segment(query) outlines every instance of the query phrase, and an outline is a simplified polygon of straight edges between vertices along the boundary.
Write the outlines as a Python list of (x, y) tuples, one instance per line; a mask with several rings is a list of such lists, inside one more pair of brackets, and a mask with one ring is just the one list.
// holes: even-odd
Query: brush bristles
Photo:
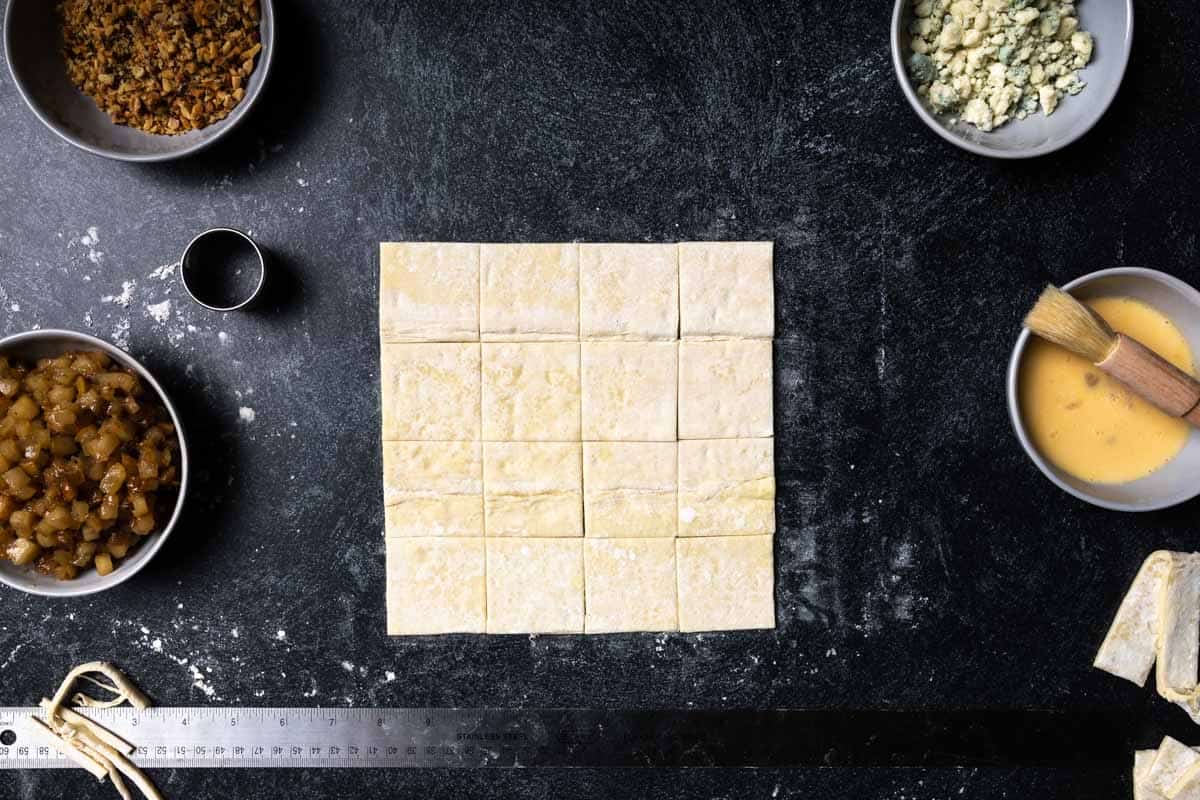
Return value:
[(1116, 343), (1116, 335), (1104, 320), (1070, 295), (1051, 285), (1046, 288), (1023, 322), (1032, 332), (1095, 363), (1103, 361), (1111, 352)]

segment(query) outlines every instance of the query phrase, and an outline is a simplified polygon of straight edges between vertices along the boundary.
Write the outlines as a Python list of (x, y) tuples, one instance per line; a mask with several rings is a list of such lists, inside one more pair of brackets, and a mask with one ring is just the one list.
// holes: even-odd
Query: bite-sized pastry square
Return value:
[(481, 335), (484, 341), (573, 341), (579, 338), (579, 245), (563, 244), (481, 244)]
[(590, 441), (676, 441), (678, 342), (613, 342), (582, 342), (581, 347), (582, 385), (582, 439)]
[(382, 342), (429, 341), (444, 342), (479, 341), (479, 324), (480, 246), (476, 244), (411, 242), (407, 243), (381, 243), (380, 248), (380, 333)]
[(584, 583), (582, 539), (488, 539), (487, 544), (487, 632), (495, 634), (506, 633), (582, 633), (584, 625)]
[(768, 628), (775, 627), (774, 597), (773, 536), (752, 536), (748, 537), (724, 537), (676, 540), (677, 553), (679, 630), (689, 632)]
[(675, 542), (670, 539), (589, 539), (584, 542), (586, 600), (585, 629), (589, 633), (678, 630), (676, 595), (676, 573)]
[(485, 575), (485, 551), (483, 538), (397, 538), (386, 540), (386, 602), (388, 635), (463, 633), (484, 633), (486, 628)]
[(683, 440), (679, 446), (678, 536), (693, 537), (769, 534), (775, 531), (775, 483), (772, 439)]
[(546, 342), (542, 343), (486, 343), (482, 344), (483, 404), (483, 438), (490, 441), (580, 441), (580, 375), (579, 344), (575, 342)]
[(581, 336), (586, 339), (670, 340), (678, 338), (679, 324), (678, 279), (678, 247), (674, 244), (580, 244)]
[(387, 537), (483, 536), (482, 445), (478, 442), (385, 442), (383, 446), (385, 529)]
[(673, 442), (585, 442), (584, 447), (584, 483), (585, 535), (589, 537), (672, 537), (676, 535), (677, 504), (677, 444)]
[(442, 343), (397, 344), (384, 343), (381, 347), (382, 435), (383, 441), (472, 441), (480, 439), (480, 344)]
[(774, 331), (773, 242), (690, 242), (679, 244), (681, 331), (682, 337), (699, 337), (772, 338)]
[(581, 443), (484, 443), (484, 489), (485, 535), (489, 537), (579, 537), (583, 536)]
[(728, 340), (706, 341), (680, 341), (678, 430), (680, 439), (703, 439), (771, 436), (773, 432), (773, 407), (772, 341), (768, 340)]

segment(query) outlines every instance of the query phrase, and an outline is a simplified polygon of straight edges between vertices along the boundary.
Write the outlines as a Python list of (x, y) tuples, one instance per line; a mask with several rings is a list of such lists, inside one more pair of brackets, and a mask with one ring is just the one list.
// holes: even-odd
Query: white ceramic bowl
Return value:
[[(1063, 490), (1085, 501), (1104, 508), (1122, 511), (1151, 511), (1179, 504), (1200, 495), (1200, 431), (1193, 430), (1182, 451), (1168, 464), (1145, 478), (1123, 484), (1103, 484), (1084, 481), (1059, 469), (1037, 451), (1024, 426), (1018, 392), (1020, 366), (1031, 332), (1023, 329), (1013, 350), (1008, 369), (1007, 390), (1009, 413), (1016, 434), (1026, 452), (1043, 474)], [(1194, 354), (1200, 357), (1200, 292), (1174, 277), (1156, 270), (1137, 268), (1114, 268), (1091, 273), (1065, 284), (1062, 288), (1081, 300), (1102, 296), (1125, 296), (1144, 301), (1169, 317), (1187, 340)]]
[(951, 124), (948, 119), (936, 115), (920, 100), (910, 79), (906, 65), (910, 52), (909, 24), (912, 20), (912, 0), (896, 0), (892, 22), (891, 45), (894, 68), (901, 87), (913, 109), (926, 125), (944, 139), (968, 151), (985, 156), (1006, 159), (1028, 158), (1046, 154), (1064, 147), (1084, 135), (1099, 121), (1114, 99), (1128, 64), (1133, 37), (1133, 0), (1082, 0), (1077, 6), (1082, 29), (1091, 32), (1096, 39), (1093, 60), (1080, 72), (1081, 80), (1088, 85), (1080, 95), (1066, 98), (1049, 118), (1039, 111), (1024, 120), (1014, 120), (987, 133), (961, 121)]
[(182, 513), (189, 480), (189, 456), (183, 427), (173, 404), (158, 382), (136, 359), (113, 345), (86, 334), (62, 330), (37, 330), (0, 339), (0, 354), (17, 357), (30, 362), (40, 358), (53, 357), (69, 351), (84, 350), (102, 351), (119, 363), (133, 370), (157, 395), (166, 408), (177, 431), (180, 449), (180, 485), (175, 508), (166, 526), (150, 536), (108, 576), (100, 576), (93, 570), (84, 571), (73, 581), (61, 581), (0, 560), (0, 582), (27, 593), (52, 597), (75, 597), (93, 594), (117, 586), (135, 575), (153, 558), (175, 527)]

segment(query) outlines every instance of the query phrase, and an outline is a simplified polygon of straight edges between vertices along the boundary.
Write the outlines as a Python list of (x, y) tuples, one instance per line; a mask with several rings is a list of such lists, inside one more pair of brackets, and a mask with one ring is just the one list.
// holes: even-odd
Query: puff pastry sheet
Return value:
[[(380, 246), (379, 308), (382, 464), (389, 634), (615, 634), (639, 631), (713, 631), (774, 626), (773, 245), (767, 242), (636, 243), (385, 243)], [(1147, 656), (1186, 674), (1188, 662), (1152, 652), (1118, 653), (1110, 666), (1133, 676), (1149, 669)]]

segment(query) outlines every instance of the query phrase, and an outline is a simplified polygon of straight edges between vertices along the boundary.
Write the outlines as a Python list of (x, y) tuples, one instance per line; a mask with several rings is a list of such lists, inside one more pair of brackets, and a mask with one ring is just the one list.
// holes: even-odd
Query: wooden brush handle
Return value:
[(1194, 426), (1200, 427), (1200, 381), (1185, 373), (1137, 341), (1124, 335), (1117, 335), (1118, 343), (1106, 359), (1095, 366), (1125, 385), (1141, 397), (1169, 415), (1183, 418)]

